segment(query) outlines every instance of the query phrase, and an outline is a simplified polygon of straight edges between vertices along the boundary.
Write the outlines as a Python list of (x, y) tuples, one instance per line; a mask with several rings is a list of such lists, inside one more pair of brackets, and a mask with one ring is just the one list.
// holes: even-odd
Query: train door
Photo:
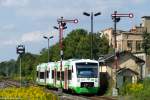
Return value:
[(54, 77), (53, 82), (54, 80), (54, 86), (56, 86), (57, 74), (56, 67), (54, 70)]
[(68, 68), (65, 68), (64, 73), (64, 89), (68, 89)]
[(46, 82), (47, 74), (47, 70), (45, 69), (44, 76), (44, 80), (46, 86)]
[(46, 84), (51, 82), (48, 81), (50, 81), (49, 76), (50, 72), (50, 68), (47, 68), (46, 73)]

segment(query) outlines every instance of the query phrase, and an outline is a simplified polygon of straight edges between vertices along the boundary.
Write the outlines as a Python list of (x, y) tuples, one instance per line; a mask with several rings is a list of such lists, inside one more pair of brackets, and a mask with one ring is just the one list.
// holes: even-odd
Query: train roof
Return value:
[[(73, 62), (75, 63), (78, 62), (89, 62), (98, 63), (98, 61), (97, 60), (85, 59), (70, 59), (66, 60), (63, 60), (63, 63), (71, 62), (69, 63)], [(56, 61), (58, 62), (54, 62), (57, 63), (61, 61)]]
[[(63, 60), (62, 64), (65, 66), (69, 66), (74, 63), (83, 62), (89, 62), (94, 63), (98, 63), (98, 61), (97, 60), (85, 59), (69, 59), (67, 60)], [(58, 62), (53, 62), (43, 63), (38, 65), (37, 68), (37, 69), (41, 68), (39, 69), (48, 69), (50, 67), (59, 67), (60, 65), (60, 61), (56, 61)]]
[(45, 69), (47, 67), (48, 63), (42, 63), (38, 65), (37, 64), (37, 69), (41, 68), (39, 69)]

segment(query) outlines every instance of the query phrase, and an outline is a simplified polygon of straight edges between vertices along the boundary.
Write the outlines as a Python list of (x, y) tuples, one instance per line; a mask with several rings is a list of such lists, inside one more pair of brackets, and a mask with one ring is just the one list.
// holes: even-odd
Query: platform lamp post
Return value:
[(94, 14), (93, 13), (93, 12), (90, 13), (84, 12), (83, 11), (83, 15), (90, 17), (89, 16), (91, 17), (91, 45), (90, 43), (91, 47), (90, 53), (91, 55), (90, 56), (92, 60), (93, 58), (93, 19), (94, 15), (95, 17), (102, 14), (100, 13), (102, 12), (98, 12)]
[(49, 42), (51, 38), (52, 40), (53, 36), (47, 37), (49, 36), (43, 36), (43, 38), (48, 40), (48, 63), (50, 60), (50, 52), (49, 47), (50, 49)]
[(57, 21), (59, 26), (57, 27), (58, 26), (54, 26), (54, 30), (55, 29), (59, 30), (59, 38), (60, 52), (60, 58), (61, 56), (60, 61), (60, 85), (62, 89), (62, 63), (64, 54), (63, 53), (63, 46), (62, 42), (63, 36), (63, 30), (67, 28), (66, 25), (68, 23), (78, 23), (78, 20), (76, 19), (71, 20), (65, 19), (62, 17), (60, 18), (58, 18)]
[(21, 81), (22, 83), (21, 79), (22, 81), (21, 76), (22, 78), (21, 71), (21, 63), (22, 61), (21, 60), (22, 56), (25, 52), (25, 46), (23, 45), (19, 45), (16, 47), (17, 53), (18, 55), (19, 53), (20, 59), (20, 88), (21, 86)]
[(117, 47), (116, 34), (117, 36), (116, 28), (116, 24), (120, 21), (121, 17), (127, 17), (132, 18), (135, 16), (131, 13), (127, 14), (118, 14), (117, 11), (114, 11), (113, 15), (112, 13), (111, 16), (114, 23), (114, 28), (113, 32), (114, 38), (114, 43), (115, 53), (114, 51), (115, 59), (115, 82), (116, 80), (115, 84), (115, 88), (113, 88), (113, 95), (116, 96), (118, 95), (117, 84), (117, 75), (118, 61), (118, 54)]

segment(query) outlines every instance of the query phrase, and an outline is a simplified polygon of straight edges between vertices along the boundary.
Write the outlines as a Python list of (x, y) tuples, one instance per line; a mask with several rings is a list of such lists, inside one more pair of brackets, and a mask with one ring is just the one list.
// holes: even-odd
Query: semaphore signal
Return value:
[(113, 12), (115, 13), (110, 16), (115, 17), (126, 17), (133, 18), (134, 17), (133, 13), (125, 14), (118, 14), (117, 12)]

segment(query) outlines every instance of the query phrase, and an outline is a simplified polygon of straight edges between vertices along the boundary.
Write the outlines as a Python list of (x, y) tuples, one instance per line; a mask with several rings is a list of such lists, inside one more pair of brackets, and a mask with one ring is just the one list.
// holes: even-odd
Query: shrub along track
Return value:
[[(45, 92), (50, 92), (56, 94), (60, 99), (61, 100), (117, 100), (117, 98), (105, 96), (101, 96), (89, 95), (79, 95), (70, 93), (62, 92), (60, 91), (62, 90), (57, 90), (59, 91), (52, 89), (47, 89), (46, 87), (44, 88)], [(8, 79), (6, 80), (1, 80), (0, 83), (0, 88), (13, 87), (20, 87), (20, 82), (18, 81)], [(36, 86), (36, 85), (32, 83), (28, 83), (28, 86), (34, 86), (32, 85)]]

